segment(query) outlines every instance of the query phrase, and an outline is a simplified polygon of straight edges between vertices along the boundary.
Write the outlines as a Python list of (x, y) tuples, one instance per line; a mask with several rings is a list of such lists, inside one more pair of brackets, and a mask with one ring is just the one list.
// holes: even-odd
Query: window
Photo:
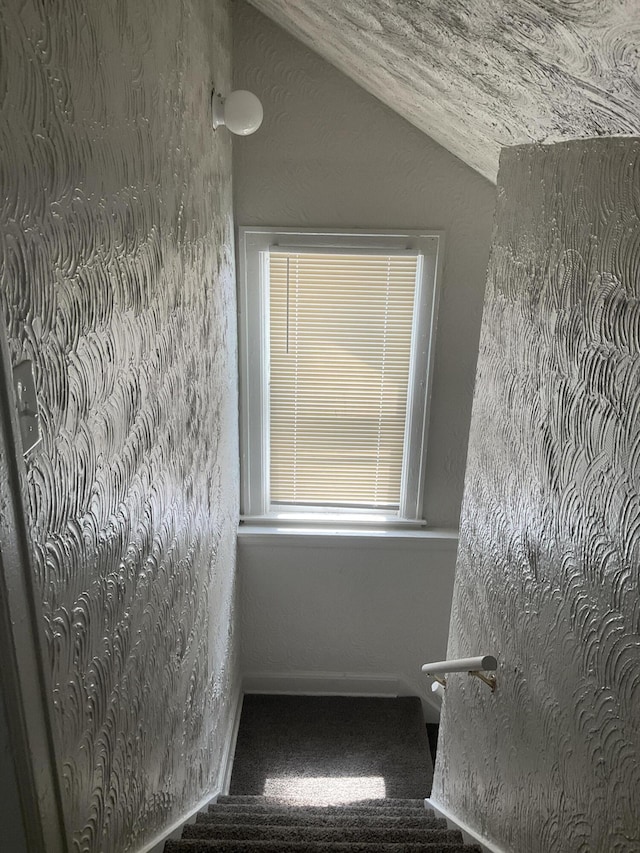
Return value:
[(240, 348), (242, 511), (244, 518), (322, 522), (419, 523), (421, 519), (429, 392), (437, 297), (436, 279), (441, 235), (434, 233), (325, 232), (264, 228), (240, 228)]

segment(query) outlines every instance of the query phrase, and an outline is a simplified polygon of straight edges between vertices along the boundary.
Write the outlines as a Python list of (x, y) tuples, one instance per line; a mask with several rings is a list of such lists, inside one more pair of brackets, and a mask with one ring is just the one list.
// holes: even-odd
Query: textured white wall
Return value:
[[(458, 523), (479, 329), (494, 200), (494, 187), (248, 5), (238, 1), (234, 8), (234, 85), (254, 90), (264, 102), (265, 121), (258, 133), (234, 144), (234, 187), (237, 223), (251, 225), (445, 229), (446, 243), (429, 438), (428, 477), (425, 499), (427, 518), (434, 527), (456, 528)], [(399, 678), (412, 692), (422, 692), (427, 686), (418, 669), (422, 661), (445, 654), (456, 540), (428, 541), (406, 547), (400, 542), (358, 541), (341, 547), (333, 540), (324, 545), (316, 539), (307, 542), (259, 538), (258, 543), (240, 540), (239, 565), (243, 591), (243, 670), (253, 676), (251, 684), (282, 686), (331, 689), (336, 672), (350, 673), (349, 689), (375, 689), (375, 674)]]
[(217, 786), (237, 681), (234, 630), (235, 532), (238, 508), (235, 286), (231, 194), (231, 145), (227, 134), (211, 132), (209, 107), (212, 82), (225, 89), (230, 83), (231, 25), (227, 0), (187, 0), (169, 4), (156, 0), (77, 0), (53, 5), (27, 1), (0, 4), (2, 195), (0, 199), (0, 304), (14, 364), (26, 357), (34, 361), (43, 432), (42, 447), (27, 460), (28, 523), (46, 640), (65, 811), (75, 850), (120, 853), (142, 844)]
[(640, 82), (637, 49), (640, 38), (640, 4), (635, 0), (585, 0), (581, 2), (551, 2), (544, 0), (467, 0), (461, 4), (448, 0), (392, 0), (343, 0), (339, 3), (316, 0), (250, 0), (256, 6), (374, 95), (486, 176), (495, 181), (500, 148), (513, 144), (640, 132)]
[(640, 490), (640, 140), (609, 139), (507, 149), (501, 159), (496, 228), (489, 271), (471, 432), (448, 654), (452, 657), (491, 652), (499, 656), (498, 688), (493, 695), (480, 683), (465, 676), (451, 676), (447, 687), (434, 786), (434, 799), (509, 849), (529, 853), (599, 851), (637, 853), (640, 845)]

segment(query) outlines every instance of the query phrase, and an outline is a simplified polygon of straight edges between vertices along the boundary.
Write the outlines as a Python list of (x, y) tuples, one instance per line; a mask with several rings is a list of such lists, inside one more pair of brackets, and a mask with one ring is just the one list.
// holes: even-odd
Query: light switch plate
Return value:
[(39, 444), (41, 439), (38, 407), (32, 361), (26, 360), (16, 366), (13, 371), (13, 377), (17, 411), (21, 436), (23, 453), (25, 456)]

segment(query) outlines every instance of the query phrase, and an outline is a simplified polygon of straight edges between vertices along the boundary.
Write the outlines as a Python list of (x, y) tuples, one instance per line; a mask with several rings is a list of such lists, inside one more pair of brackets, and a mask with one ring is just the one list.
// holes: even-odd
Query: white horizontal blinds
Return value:
[(418, 257), (414, 255), (271, 252), (269, 261), (270, 295), (270, 490), (272, 503), (399, 509), (414, 305)]

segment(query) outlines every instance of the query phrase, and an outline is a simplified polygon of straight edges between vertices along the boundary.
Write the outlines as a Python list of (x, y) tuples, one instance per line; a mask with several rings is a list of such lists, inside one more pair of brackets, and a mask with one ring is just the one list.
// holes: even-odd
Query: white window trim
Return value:
[[(372, 526), (386, 528), (423, 526), (422, 505), (426, 472), (427, 438), (444, 236), (442, 232), (417, 230), (387, 231), (282, 228), (274, 227), (240, 227), (238, 245), (239, 276), (238, 282), (241, 473), (241, 521), (278, 525), (286, 524), (335, 528)], [(419, 377), (419, 392), (415, 394), (416, 383), (411, 383), (404, 454), (415, 461), (404, 465), (401, 504), (398, 514), (377, 510), (345, 510), (322, 512), (316, 508), (282, 507), (272, 512), (269, 506), (268, 362), (268, 303), (265, 286), (269, 247), (287, 248), (308, 248), (314, 251), (332, 248), (377, 251), (417, 251), (422, 257), (422, 275), (419, 283), (415, 317), (420, 316), (417, 334), (412, 335), (412, 360), (414, 375)]]

